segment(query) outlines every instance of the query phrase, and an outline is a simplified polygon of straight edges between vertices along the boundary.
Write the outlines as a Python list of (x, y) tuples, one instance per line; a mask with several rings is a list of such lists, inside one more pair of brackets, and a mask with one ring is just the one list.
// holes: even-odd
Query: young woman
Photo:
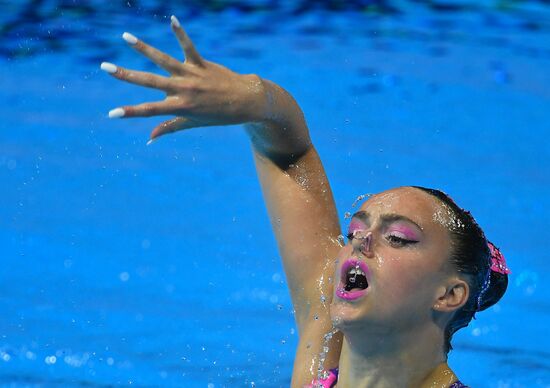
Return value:
[(244, 124), (251, 142), (258, 174), (283, 263), (296, 316), (299, 338), (292, 378), (292, 386), (299, 387), (310, 384), (325, 386), (356, 387), (463, 387), (446, 362), (453, 333), (468, 324), (476, 312), (495, 304), (506, 290), (508, 269), (500, 252), (486, 240), (483, 233), (470, 214), (459, 207), (443, 192), (419, 187), (400, 187), (372, 196), (352, 218), (345, 244), (339, 240), (340, 228), (332, 193), (319, 157), (311, 141), (303, 114), (294, 99), (279, 86), (254, 74), (241, 75), (201, 57), (176, 18), (171, 17), (171, 26), (185, 54), (183, 63), (126, 33), (122, 35), (129, 45), (168, 72), (168, 77), (122, 68), (110, 63), (102, 63), (101, 68), (120, 80), (165, 91), (165, 100), (118, 108), (109, 112), (110, 118), (124, 118), (171, 115), (175, 117), (158, 125), (151, 133), (150, 142), (164, 135), (186, 129), (216, 125)]

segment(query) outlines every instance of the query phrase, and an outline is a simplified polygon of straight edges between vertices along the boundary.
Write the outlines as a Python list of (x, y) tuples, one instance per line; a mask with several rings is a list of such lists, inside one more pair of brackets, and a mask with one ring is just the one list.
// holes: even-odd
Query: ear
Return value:
[(463, 306), (467, 302), (469, 295), (469, 285), (463, 280), (455, 278), (454, 279), (450, 279), (447, 285), (443, 285), (438, 288), (436, 296), (437, 298), (433, 306), (434, 310), (441, 312), (452, 312), (457, 310)]

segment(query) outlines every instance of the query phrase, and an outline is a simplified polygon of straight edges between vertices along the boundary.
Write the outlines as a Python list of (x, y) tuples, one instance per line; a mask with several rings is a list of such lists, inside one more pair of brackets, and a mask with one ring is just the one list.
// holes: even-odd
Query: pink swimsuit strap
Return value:
[(331, 388), (335, 386), (337, 382), (338, 376), (338, 368), (334, 368), (334, 369), (329, 370), (328, 376), (324, 379), (314, 379), (311, 384), (310, 384), (304, 387), (308, 388)]

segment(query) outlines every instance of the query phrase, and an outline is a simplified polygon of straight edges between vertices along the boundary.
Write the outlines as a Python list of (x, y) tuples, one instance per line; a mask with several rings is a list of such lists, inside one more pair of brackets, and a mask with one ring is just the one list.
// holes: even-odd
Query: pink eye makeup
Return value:
[(358, 211), (353, 217), (348, 228), (347, 237), (349, 241), (356, 239), (361, 239), (368, 247), (372, 238), (372, 234), (377, 228), (381, 232), (387, 242), (394, 247), (403, 247), (419, 243), (423, 235), (422, 229), (419, 225), (405, 216), (397, 214), (383, 214), (378, 217), (380, 222), (375, 222), (374, 228), (370, 233), (371, 224), (369, 220), (370, 216), (364, 211)]
[(358, 237), (364, 238), (363, 234), (366, 232), (367, 228), (365, 224), (361, 222), (353, 219), (349, 226), (348, 231), (346, 236), (349, 241), (353, 240), (355, 238), (360, 238)]
[(393, 246), (399, 248), (416, 244), (420, 241), (420, 234), (414, 229), (406, 225), (397, 223), (399, 224), (392, 224), (388, 226), (385, 232), (385, 239)]
[(356, 231), (361, 231), (366, 229), (366, 228), (365, 224), (361, 222), (356, 220), (352, 220), (348, 228), (348, 235), (352, 234)]
[(420, 237), (417, 232), (416, 232), (411, 228), (408, 227), (404, 225), (396, 225), (389, 228), (388, 227), (388, 232), (389, 234), (402, 239), (412, 241), (417, 241), (421, 238)]

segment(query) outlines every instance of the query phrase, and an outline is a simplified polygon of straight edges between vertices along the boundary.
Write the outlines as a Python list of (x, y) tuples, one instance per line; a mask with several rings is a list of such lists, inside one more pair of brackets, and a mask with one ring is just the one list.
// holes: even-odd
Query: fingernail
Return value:
[(157, 140), (157, 138), (153, 138), (149, 140), (148, 140), (146, 144), (148, 146)]
[(110, 74), (115, 73), (117, 70), (117, 66), (111, 63), (107, 62), (102, 62), (100, 67), (101, 69), (102, 70)]
[(128, 43), (132, 45), (134, 45), (137, 43), (138, 39), (133, 35), (127, 32), (124, 32), (122, 36), (123, 39)]
[(172, 15), (171, 18), (171, 25), (175, 28), (180, 28), (180, 23), (176, 16)]
[(124, 109), (122, 108), (116, 108), (110, 111), (109, 110), (108, 117), (111, 118), (119, 118), (124, 116), (125, 114)]

